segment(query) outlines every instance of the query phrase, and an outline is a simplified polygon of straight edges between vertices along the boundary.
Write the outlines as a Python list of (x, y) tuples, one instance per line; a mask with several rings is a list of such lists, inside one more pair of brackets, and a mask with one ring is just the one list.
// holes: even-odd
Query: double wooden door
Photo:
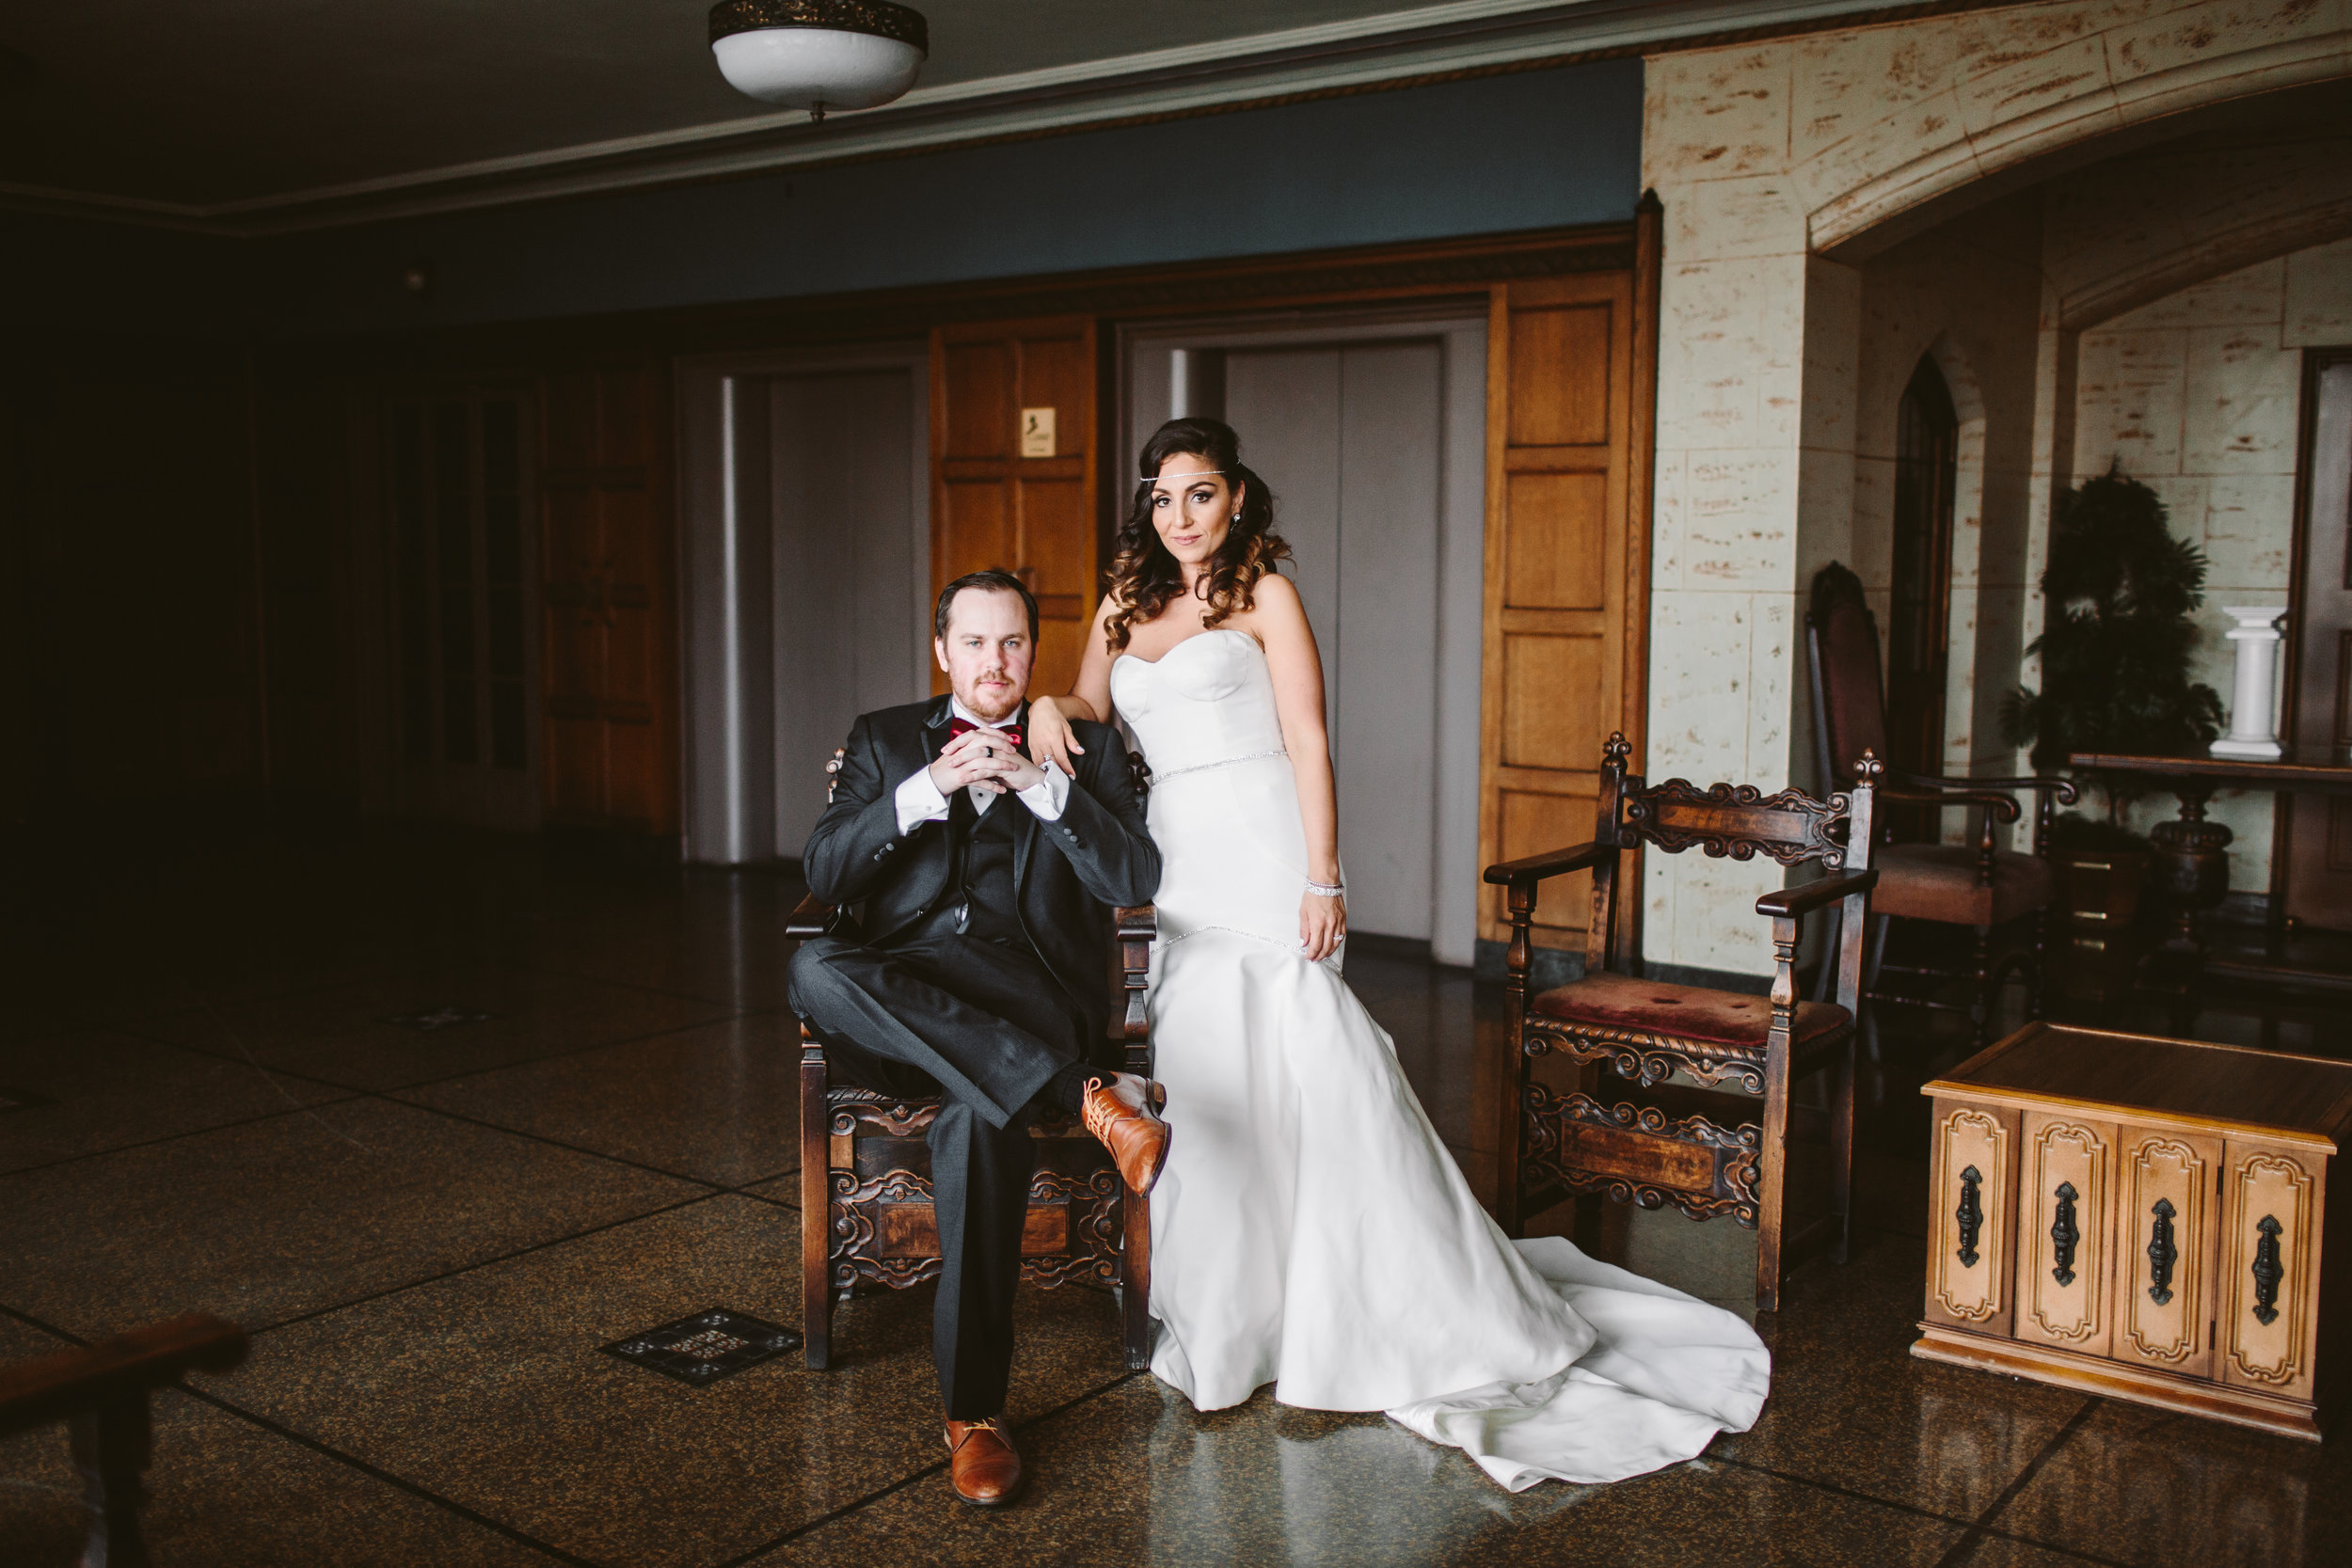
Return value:
[[(1102, 515), (1098, 503), (1096, 435), (1100, 372), (1095, 322), (1089, 316), (941, 326), (932, 335), (932, 447), (931, 583), (934, 594), (957, 577), (998, 567), (1017, 574), (1039, 600), (1041, 629), (1030, 690), (1041, 694), (1067, 692), (1073, 683), (1097, 597)], [(935, 675), (934, 690), (946, 690), (945, 675)]]
[(665, 834), (677, 831), (677, 778), (669, 444), (668, 378), (656, 363), (630, 360), (562, 371), (543, 376), (539, 483), (544, 613), (545, 813), (552, 823)]
[(536, 673), (532, 629), (537, 610), (532, 555), (532, 399), (522, 387), (469, 386), (389, 396), (385, 404), (398, 767), (396, 799), (402, 813), (497, 828), (528, 830), (538, 822)]

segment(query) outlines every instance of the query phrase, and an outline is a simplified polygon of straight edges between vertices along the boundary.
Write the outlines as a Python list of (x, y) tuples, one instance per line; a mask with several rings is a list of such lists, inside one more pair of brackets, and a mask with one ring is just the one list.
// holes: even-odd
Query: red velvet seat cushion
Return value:
[(2049, 863), (2025, 853), (2002, 852), (1995, 856), (1994, 884), (1988, 888), (1978, 885), (1978, 852), (1974, 847), (1956, 845), (1890, 845), (1876, 851), (1873, 858), (1880, 879), (1870, 896), (1870, 913), (1966, 926), (1997, 926), (2050, 904), (2052, 882)]
[[(1666, 1035), (1712, 1045), (1762, 1053), (1771, 1024), (1771, 1002), (1764, 996), (1697, 988), (1601, 973), (1535, 995), (1529, 1004), (1531, 1014), (1595, 1027)], [(1834, 1005), (1801, 1000), (1795, 1011), (1794, 1035), (1799, 1044), (1829, 1033), (1851, 1022), (1845, 1009)]]

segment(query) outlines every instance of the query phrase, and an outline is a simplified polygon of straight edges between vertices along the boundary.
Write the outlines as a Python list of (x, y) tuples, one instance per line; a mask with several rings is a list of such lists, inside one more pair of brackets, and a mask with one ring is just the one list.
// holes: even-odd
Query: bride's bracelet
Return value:
[(1343, 895), (1343, 886), (1335, 884), (1331, 885), (1322, 884), (1310, 879), (1306, 883), (1306, 889), (1309, 894), (1327, 898), (1337, 898)]

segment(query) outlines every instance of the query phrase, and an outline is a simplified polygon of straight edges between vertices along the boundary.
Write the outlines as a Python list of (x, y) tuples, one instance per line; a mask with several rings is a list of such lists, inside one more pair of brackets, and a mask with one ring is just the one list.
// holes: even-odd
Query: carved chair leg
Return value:
[(1839, 1049), (1831, 1078), (1832, 1191), (1832, 1230), (1829, 1248), (1832, 1260), (1841, 1265), (1848, 1260), (1851, 1242), (1854, 1119), (1855, 1046), (1851, 1035)]
[(1149, 1197), (1124, 1191), (1121, 1196), (1123, 1239), (1120, 1299), (1126, 1367), (1132, 1371), (1149, 1368), (1152, 1347), (1149, 1308), (1151, 1283), (1151, 1239)]
[(1786, 1192), (1787, 1147), (1790, 1090), (1788, 1051), (1785, 1043), (1776, 1042), (1769, 1056), (1766, 1070), (1765, 1101), (1757, 1182), (1758, 1209), (1756, 1286), (1757, 1312), (1777, 1311)]
[(72, 1458), (83, 1480), (85, 1503), (88, 1513), (87, 1532), (80, 1568), (148, 1568), (150, 1562), (139, 1514), (147, 1495), (143, 1477), (151, 1458), (151, 1433), (147, 1395), (143, 1390), (125, 1395), (96, 1410), (75, 1415), (70, 1424)]
[(828, 1366), (832, 1303), (830, 1285), (831, 1219), (829, 1107), (829, 1069), (820, 1051), (804, 1032), (801, 1082), (800, 1193), (803, 1237), (803, 1326), (805, 1366), (814, 1370)]

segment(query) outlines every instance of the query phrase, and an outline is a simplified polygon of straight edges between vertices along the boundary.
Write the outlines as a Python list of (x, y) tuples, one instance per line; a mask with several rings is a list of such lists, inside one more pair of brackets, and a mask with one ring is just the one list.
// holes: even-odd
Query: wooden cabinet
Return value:
[(1089, 317), (942, 326), (932, 336), (932, 592), (965, 573), (990, 568), (1009, 569), (1021, 578), (1040, 602), (1041, 628), (1030, 689), (1035, 694), (1057, 694), (1072, 689), (1099, 590), (1095, 420), (1099, 376), (1094, 322)]
[(2343, 1180), (2337, 1145), (2352, 1117), (2352, 1063), (2035, 1023), (1925, 1086), (1933, 1101), (1930, 1250), (1918, 1356), (2009, 1373), (2314, 1439), (2343, 1386), (2347, 1349), (2332, 1343), (2346, 1315), (2344, 1280), (2329, 1293), (2328, 1184)]

